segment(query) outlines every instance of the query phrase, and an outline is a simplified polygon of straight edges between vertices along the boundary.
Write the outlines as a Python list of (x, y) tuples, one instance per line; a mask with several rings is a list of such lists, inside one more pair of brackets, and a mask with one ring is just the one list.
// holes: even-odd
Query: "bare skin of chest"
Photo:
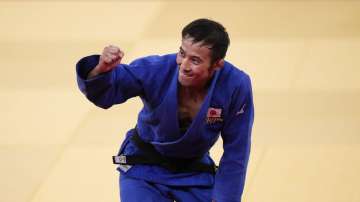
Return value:
[(187, 119), (193, 120), (199, 111), (206, 95), (206, 93), (202, 93), (194, 95), (183, 91), (180, 91), (178, 99), (178, 108), (179, 118), (180, 120)]

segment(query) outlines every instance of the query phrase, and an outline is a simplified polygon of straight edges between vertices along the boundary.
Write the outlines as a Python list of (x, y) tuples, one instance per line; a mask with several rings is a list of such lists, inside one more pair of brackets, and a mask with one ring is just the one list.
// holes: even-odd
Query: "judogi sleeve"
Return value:
[(141, 71), (136, 65), (136, 63), (128, 65), (121, 64), (112, 70), (108, 72), (102, 73), (92, 78), (88, 79), (87, 78), (88, 73), (98, 64), (100, 56), (98, 55), (93, 55), (82, 58), (76, 65), (77, 81), (79, 88), (84, 95), (93, 103), (97, 106), (106, 109), (110, 107), (115, 104), (119, 104), (125, 102), (127, 99), (143, 94), (142, 76), (143, 78), (146, 73)]
[(216, 202), (240, 202), (244, 187), (247, 167), (249, 157), (251, 141), (251, 134), (254, 117), (254, 110), (250, 77), (247, 74), (241, 81), (241, 85), (235, 91), (230, 105), (229, 118), (225, 119), (224, 127), (221, 133), (223, 141), (223, 146), (224, 152), (221, 158), (219, 168), (216, 174), (214, 187), (213, 198)]

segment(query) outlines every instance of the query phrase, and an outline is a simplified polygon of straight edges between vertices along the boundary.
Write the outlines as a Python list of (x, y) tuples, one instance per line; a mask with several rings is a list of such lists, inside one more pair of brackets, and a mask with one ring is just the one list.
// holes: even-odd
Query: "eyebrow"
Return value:
[[(195, 55), (191, 55), (191, 57), (195, 58), (201, 61), (202, 63), (203, 61), (204, 60), (200, 57)], [(180, 46), (179, 49), (186, 54), (185, 50)]]

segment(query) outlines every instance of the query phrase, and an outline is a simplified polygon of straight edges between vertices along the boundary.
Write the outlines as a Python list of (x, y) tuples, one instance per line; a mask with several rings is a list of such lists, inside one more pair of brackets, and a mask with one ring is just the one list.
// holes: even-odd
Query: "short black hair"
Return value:
[(202, 18), (193, 21), (184, 27), (182, 31), (182, 38), (184, 39), (189, 37), (193, 39), (193, 43), (201, 42), (205, 45), (210, 46), (211, 52), (211, 63), (215, 63), (214, 62), (225, 57), (230, 41), (228, 34), (224, 26), (219, 23), (209, 19)]

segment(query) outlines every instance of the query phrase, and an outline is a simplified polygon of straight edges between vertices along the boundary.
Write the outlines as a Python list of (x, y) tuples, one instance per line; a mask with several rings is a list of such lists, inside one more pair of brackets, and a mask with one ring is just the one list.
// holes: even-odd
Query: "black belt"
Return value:
[(179, 158), (167, 157), (161, 154), (156, 150), (152, 144), (143, 141), (140, 137), (135, 128), (135, 134), (131, 137), (131, 141), (142, 151), (143, 155), (126, 155), (120, 154), (117, 156), (113, 156), (113, 164), (129, 165), (142, 164), (153, 165), (157, 165), (165, 168), (173, 172), (193, 172), (191, 171), (200, 172), (206, 172), (215, 173), (218, 167), (214, 164), (206, 164), (200, 161), (202, 158)]

